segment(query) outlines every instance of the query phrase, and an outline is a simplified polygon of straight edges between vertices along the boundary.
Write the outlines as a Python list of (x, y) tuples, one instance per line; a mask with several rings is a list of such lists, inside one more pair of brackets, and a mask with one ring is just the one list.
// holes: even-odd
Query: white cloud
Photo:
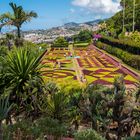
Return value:
[(73, 0), (72, 3), (73, 5), (78, 6), (84, 8), (85, 8), (91, 12), (92, 12), (96, 14), (113, 14), (119, 11), (120, 9), (120, 0), (115, 0), (117, 1), (111, 0)]

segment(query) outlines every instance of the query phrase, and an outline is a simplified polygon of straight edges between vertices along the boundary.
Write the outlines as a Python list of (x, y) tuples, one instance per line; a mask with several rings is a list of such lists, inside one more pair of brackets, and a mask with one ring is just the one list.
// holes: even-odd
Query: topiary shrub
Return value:
[(104, 138), (94, 130), (90, 129), (87, 129), (87, 130), (76, 133), (74, 138), (76, 139), (74, 140), (105, 140), (105, 138)]

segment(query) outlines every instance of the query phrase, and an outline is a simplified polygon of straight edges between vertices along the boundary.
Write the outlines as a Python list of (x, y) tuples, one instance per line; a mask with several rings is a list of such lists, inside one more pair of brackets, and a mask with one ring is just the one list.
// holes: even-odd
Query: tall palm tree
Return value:
[(135, 14), (136, 6), (135, 8), (136, 4), (136, 0), (133, 0), (133, 29), (132, 30), (134, 33), (135, 29)]
[(8, 12), (1, 15), (0, 18), (0, 23), (1, 21), (0, 28), (2, 28), (4, 26), (15, 26), (17, 29), (17, 34), (18, 38), (21, 38), (21, 28), (24, 23), (30, 22), (32, 18), (36, 18), (37, 17), (37, 13), (36, 13), (32, 11), (28, 12), (24, 11), (23, 7), (21, 6), (17, 6), (16, 4), (12, 3), (9, 4), (12, 9), (13, 13)]
[(125, 30), (125, 6), (126, 8), (125, 4), (126, 4), (125, 0), (123, 2), (123, 33)]

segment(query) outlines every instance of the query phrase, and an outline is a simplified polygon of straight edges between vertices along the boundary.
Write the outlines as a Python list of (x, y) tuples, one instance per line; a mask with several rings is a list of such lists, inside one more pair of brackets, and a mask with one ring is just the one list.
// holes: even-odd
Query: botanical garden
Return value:
[[(17, 34), (15, 35), (7, 33), (5, 37), (0, 38), (0, 140), (140, 140), (140, 34), (138, 37), (139, 28), (135, 26), (137, 31), (132, 32), (132, 35), (125, 37), (124, 33), (118, 23), (116, 28), (111, 18), (106, 23), (102, 22), (100, 24), (100, 28), (97, 32), (92, 32), (88, 30), (82, 30), (78, 34), (71, 37), (72, 42), (69, 42), (65, 37), (58, 37), (51, 44), (43, 43), (37, 44), (27, 41), (22, 38), (21, 28), (24, 23), (30, 22), (32, 18), (37, 18), (37, 13), (24, 11), (23, 7), (10, 2), (10, 6), (13, 12), (4, 13), (0, 15), (0, 26), (1, 30), (5, 26), (13, 26), (17, 28)], [(127, 25), (126, 30), (130, 29), (131, 25)], [(130, 7), (128, 6), (127, 12), (129, 12)], [(114, 21), (117, 17), (119, 15), (115, 15)], [(140, 6), (139, 1), (135, 2)], [(119, 14), (124, 11), (120, 11)], [(140, 20), (135, 23), (140, 22)]]

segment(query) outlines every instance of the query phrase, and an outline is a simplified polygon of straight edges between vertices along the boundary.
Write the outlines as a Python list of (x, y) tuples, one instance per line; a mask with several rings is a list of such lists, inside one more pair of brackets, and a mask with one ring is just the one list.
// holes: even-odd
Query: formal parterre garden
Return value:
[(74, 85), (74, 83), (76, 84), (78, 83), (77, 78), (73, 64), (71, 56), (71, 52), (70, 52), (69, 48), (53, 48), (48, 52), (47, 52), (45, 56), (43, 61), (42, 62), (45, 66), (44, 70), (43, 68), (44, 74), (44, 78), (45, 80), (49, 80), (54, 81), (61, 84), (61, 83), (65, 83), (65, 82), (69, 83), (69, 81), (73, 82)]
[[(86, 80), (86, 83), (90, 84), (91, 83), (106, 85), (110, 86), (111, 84), (112, 86), (115, 78), (120, 76), (124, 76), (124, 80), (125, 84), (132, 85), (138, 84), (138, 80), (135, 78), (129, 73), (129, 74), (122, 68), (118, 66), (117, 66), (110, 60), (101, 52), (96, 49), (91, 45), (92, 46), (84, 47), (74, 47), (72, 53), (71, 49), (67, 48), (53, 48), (48, 52), (46, 54), (42, 63), (46, 66), (44, 75), (45, 80), (54, 80), (60, 83), (68, 81), (68, 82), (78, 84), (76, 83), (80, 83), (80, 81), (78, 81), (78, 76), (76, 73), (76, 69), (77, 69), (82, 72), (83, 75)], [(74, 66), (73, 60), (77, 60), (77, 67)]]

